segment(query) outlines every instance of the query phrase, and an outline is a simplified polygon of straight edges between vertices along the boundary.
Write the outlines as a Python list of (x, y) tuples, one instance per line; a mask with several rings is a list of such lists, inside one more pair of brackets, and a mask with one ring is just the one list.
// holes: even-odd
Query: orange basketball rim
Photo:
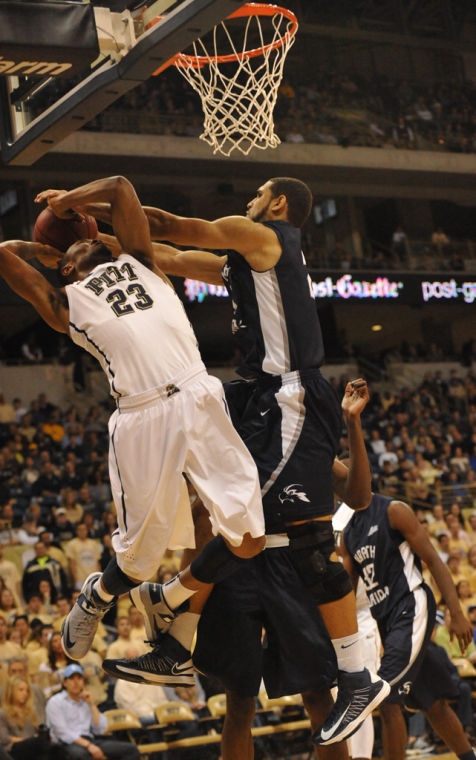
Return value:
[[(251, 58), (264, 55), (270, 51), (288, 44), (293, 40), (298, 28), (298, 19), (292, 11), (274, 4), (260, 3), (246, 3), (227, 17), (227, 20), (232, 19), (252, 17), (272, 17), (278, 14), (292, 22), (283, 34), (268, 44), (244, 51), (222, 55), (213, 55), (209, 56), (201, 55), (196, 56), (185, 54), (180, 52), (170, 59), (155, 71), (153, 75), (158, 75), (171, 65), (199, 67), (209, 65), (211, 61), (218, 63), (232, 62), (241, 58)], [(158, 16), (149, 26), (160, 21), (162, 17)]]

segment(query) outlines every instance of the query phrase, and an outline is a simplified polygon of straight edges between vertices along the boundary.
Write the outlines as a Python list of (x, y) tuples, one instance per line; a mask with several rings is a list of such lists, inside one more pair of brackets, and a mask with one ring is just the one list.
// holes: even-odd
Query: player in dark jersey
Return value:
[[(227, 709), (222, 735), (222, 760), (230, 760), (236, 757), (251, 759), (251, 727), (255, 711), (255, 700), (263, 678), (268, 696), (275, 697), (300, 692), (314, 731), (318, 729), (333, 705), (329, 689), (338, 674), (335, 655), (312, 595), (304, 585), (292, 561), (286, 534), (274, 534), (267, 531), (267, 545), (257, 562), (253, 560), (230, 581), (226, 580), (216, 585), (206, 604), (199, 622), (193, 660), (199, 671), (216, 677), (225, 687), (227, 698)], [(352, 431), (349, 440), (350, 459), (348, 468), (335, 459), (332, 477), (334, 490), (344, 499), (349, 498), (356, 508), (365, 507), (370, 499), (370, 470), (360, 426), (356, 423), (369, 398), (366, 382), (359, 380), (347, 385), (342, 405), (347, 426)], [(322, 748), (323, 757), (340, 760), (347, 755), (345, 742)], [(262, 630), (266, 631), (266, 642), (262, 644)]]
[[(435, 603), (432, 592), (422, 579), (421, 560), (425, 561), (451, 613), (451, 630), (464, 650), (472, 639), (472, 629), (462, 612), (453, 581), (411, 508), (404, 503), (381, 495), (374, 495), (368, 509), (355, 514), (344, 529), (340, 548), (346, 568), (355, 581), (359, 574), (364, 583), (371, 612), (378, 625), (384, 650), (379, 673), (392, 687), (391, 693), (380, 706), (385, 756), (387, 760), (402, 760), (405, 755), (407, 736), (406, 725), (400, 707), (408, 694), (413, 706), (422, 709), (435, 730), (461, 760), (474, 760), (474, 754), (458, 719), (444, 698), (446, 682), (445, 669), (439, 670), (435, 660), (426, 662), (425, 652), (434, 627)], [(427, 694), (431, 689), (428, 676), (433, 670), (433, 698)]]
[[(287, 534), (293, 563), (315, 599), (336, 652), (339, 671), (339, 695), (333, 710), (322, 726), (322, 741), (329, 744), (342, 739), (384, 698), (389, 686), (365, 669), (361, 655), (354, 596), (348, 576), (333, 558), (334, 544), (332, 527), (333, 493), (331, 474), (341, 432), (341, 414), (335, 392), (318, 370), (324, 358), (322, 337), (311, 282), (301, 248), (301, 229), (312, 207), (312, 195), (306, 184), (294, 178), (273, 178), (262, 185), (248, 205), (247, 216), (226, 217), (212, 222), (182, 218), (158, 209), (146, 208), (152, 238), (228, 252), (219, 256), (201, 250), (181, 253), (163, 246), (156, 251), (161, 268), (169, 274), (192, 277), (216, 284), (226, 283), (233, 301), (233, 331), (244, 356), (238, 372), (245, 378), (227, 389), (233, 421), (258, 466), (267, 531)], [(142, 588), (145, 612), (153, 607), (154, 590), (151, 586)], [(90, 206), (87, 211), (108, 222), (108, 210)], [(177, 604), (177, 579), (172, 589)], [(162, 592), (166, 599), (169, 593), (167, 586)], [(358, 692), (359, 698), (355, 702), (352, 695)]]

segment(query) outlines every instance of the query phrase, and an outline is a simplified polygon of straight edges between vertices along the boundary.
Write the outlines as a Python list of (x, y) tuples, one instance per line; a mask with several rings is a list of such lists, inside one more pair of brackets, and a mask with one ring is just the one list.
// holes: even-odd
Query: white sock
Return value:
[(191, 650), (192, 644), (194, 638), (200, 615), (196, 613), (186, 612), (179, 615), (172, 623), (169, 629), (168, 633), (180, 643), (183, 647), (189, 651)]
[(359, 730), (348, 739), (349, 756), (353, 758), (371, 758), (374, 744), (374, 723), (372, 713), (360, 724)]
[(108, 593), (103, 587), (101, 581), (100, 577), (93, 585), (93, 589), (102, 600), (106, 602), (110, 602), (114, 599), (114, 595)]
[(180, 582), (180, 575), (177, 576), (163, 585), (162, 589), (165, 600), (170, 609), (174, 610), (193, 595), (195, 591), (187, 588)]
[(360, 643), (360, 632), (355, 633), (341, 638), (331, 639), (337, 657), (338, 669), (347, 672), (356, 672), (361, 671), (365, 668), (363, 660)]

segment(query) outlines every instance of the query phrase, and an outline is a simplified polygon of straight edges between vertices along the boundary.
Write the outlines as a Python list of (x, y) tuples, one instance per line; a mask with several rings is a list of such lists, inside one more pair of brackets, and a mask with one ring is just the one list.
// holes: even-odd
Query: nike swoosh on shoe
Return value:
[(191, 672), (193, 673), (193, 664), (190, 659), (187, 663), (183, 663), (181, 667), (179, 662), (175, 662), (171, 667), (170, 671), (172, 675), (180, 675), (184, 673)]
[(350, 704), (343, 713), (337, 723), (335, 723), (329, 731), (321, 730), (321, 740), (326, 741), (333, 736), (349, 710)]
[(69, 637), (69, 627), (64, 623), (61, 634), (62, 640), (64, 640), (64, 649), (66, 646), (66, 654), (73, 659), (75, 659), (73, 654), (72, 656), (71, 651), (74, 647), (75, 643)]
[(136, 681), (140, 683), (158, 683), (162, 685), (178, 686), (181, 685), (192, 685), (195, 683), (193, 674), (189, 673), (185, 673), (175, 674), (175, 678), (171, 675), (139, 672), (139, 670), (119, 664), (115, 666), (115, 675), (120, 678), (122, 674), (127, 681), (127, 676), (133, 676)]

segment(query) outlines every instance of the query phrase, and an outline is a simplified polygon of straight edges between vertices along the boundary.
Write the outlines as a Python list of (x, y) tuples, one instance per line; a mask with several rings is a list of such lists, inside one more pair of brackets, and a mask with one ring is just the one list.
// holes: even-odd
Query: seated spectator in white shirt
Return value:
[(132, 646), (140, 650), (140, 654), (144, 654), (147, 650), (147, 647), (143, 640), (142, 642), (136, 639), (131, 639), (131, 625), (128, 617), (122, 615), (117, 618), (116, 623), (118, 638), (108, 646), (106, 656), (108, 659), (125, 658), (125, 652)]
[(20, 603), (22, 593), (21, 590), (21, 576), (15, 563), (3, 558), (4, 549), (4, 545), (0, 543), (0, 577), (3, 578), (6, 587), (10, 589), (14, 595), (17, 605), (21, 604)]
[(20, 475), (20, 478), (23, 484), (27, 486), (32, 486), (34, 482), (38, 479), (40, 473), (38, 469), (35, 465), (34, 460), (31, 456), (25, 458), (25, 465)]
[(131, 605), (128, 611), (128, 615), (130, 626), (130, 636), (132, 640), (141, 642), (141, 645), (147, 638), (145, 629), (143, 616), (140, 612), (135, 606)]
[(91, 573), (100, 571), (100, 566), (99, 562), (101, 554), (101, 548), (99, 542), (93, 539), (88, 537), (88, 529), (86, 523), (80, 522), (76, 525), (76, 537), (67, 543), (65, 549), (65, 554), (69, 561), (70, 570), (73, 580), (75, 589), (81, 589), (85, 580)]
[(39, 539), (39, 527), (33, 514), (26, 512), (23, 522), (20, 528), (18, 529), (16, 534), (21, 544), (27, 546), (35, 545)]
[(376, 428), (373, 428), (370, 432), (370, 439), (369, 444), (372, 451), (375, 455), (380, 455), (386, 452), (386, 448), (385, 441), (381, 437), (380, 431)]
[(7, 638), (8, 634), (8, 625), (6, 619), (0, 616), (0, 668), (5, 674), (8, 667), (9, 662), (18, 658), (26, 660), (26, 657), (20, 645), (11, 641)]
[[(129, 682), (121, 679), (117, 679), (114, 689), (114, 700), (118, 708), (126, 709), (135, 713), (144, 727), (151, 725), (157, 722), (155, 714), (155, 709), (161, 704), (167, 701), (175, 701), (179, 699), (175, 694), (174, 689), (157, 684), (139, 683)], [(130, 658), (139, 656), (140, 652), (136, 647), (129, 647), (125, 653), (125, 657)]]
[(390, 441), (386, 441), (385, 452), (381, 454), (378, 459), (378, 465), (381, 470), (385, 461), (390, 461), (395, 467), (398, 463), (398, 457), (393, 448), (393, 443)]

